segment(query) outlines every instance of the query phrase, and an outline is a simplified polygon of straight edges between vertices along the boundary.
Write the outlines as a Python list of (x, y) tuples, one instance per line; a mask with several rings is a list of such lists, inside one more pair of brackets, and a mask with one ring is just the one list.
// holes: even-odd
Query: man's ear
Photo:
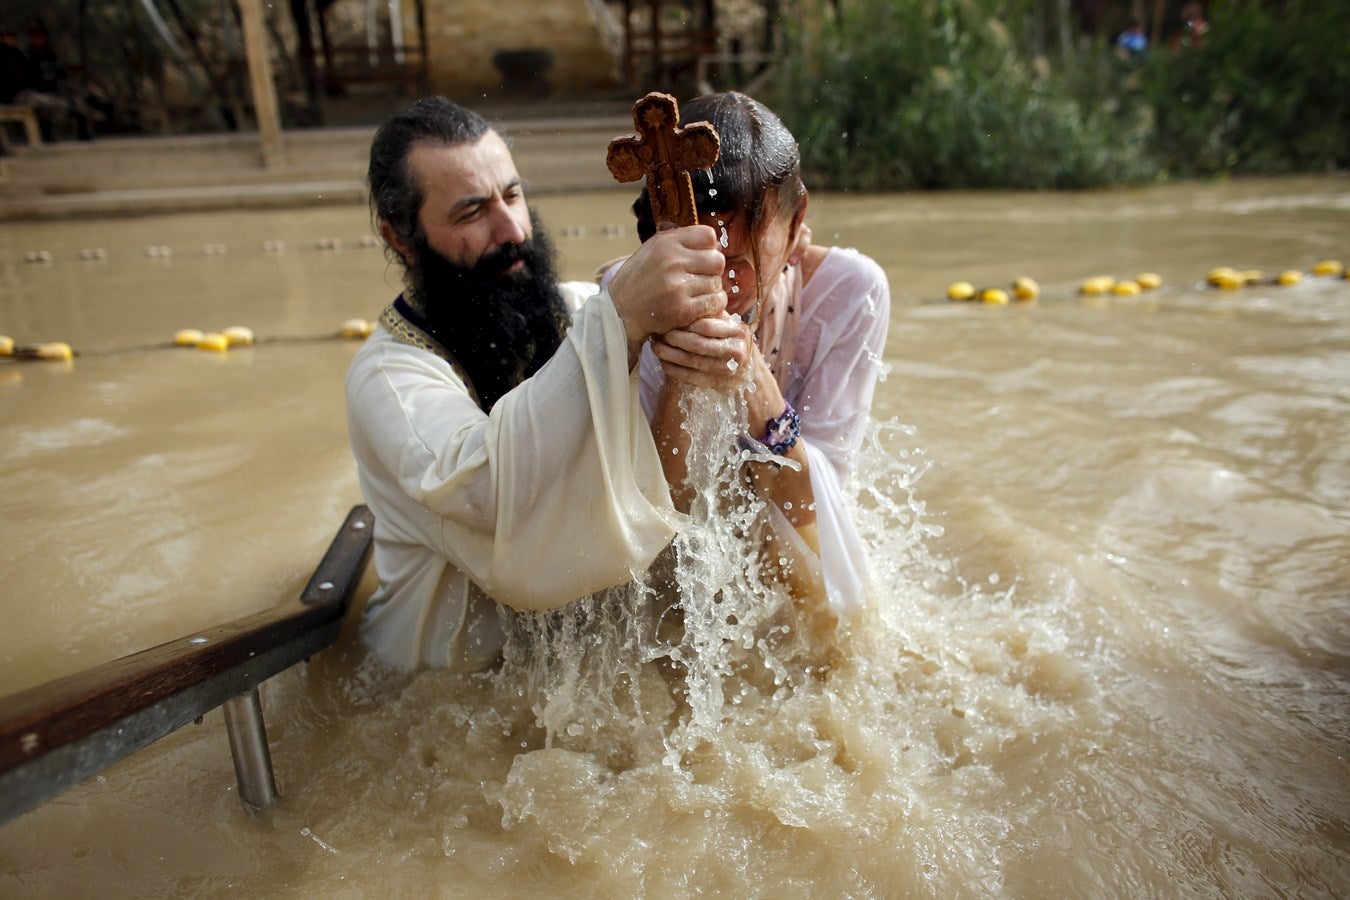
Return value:
[(410, 241), (396, 233), (387, 219), (380, 218), (378, 222), (379, 233), (383, 239), (398, 255), (405, 265), (414, 265), (418, 263), (417, 255)]

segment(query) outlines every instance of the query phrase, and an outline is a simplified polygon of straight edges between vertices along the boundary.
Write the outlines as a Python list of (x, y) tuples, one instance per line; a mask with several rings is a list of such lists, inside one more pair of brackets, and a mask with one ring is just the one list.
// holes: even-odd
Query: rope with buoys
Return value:
[(246, 326), (234, 325), (217, 332), (203, 332), (197, 329), (181, 329), (175, 333), (170, 341), (125, 347), (76, 352), (67, 342), (51, 342), (28, 345), (17, 345), (11, 336), (0, 335), (0, 360), (25, 361), (70, 361), (76, 357), (104, 356), (113, 354), (177, 348), (190, 348), (221, 353), (258, 344), (287, 344), (312, 343), (339, 340), (364, 340), (374, 331), (375, 323), (364, 319), (354, 318), (343, 322), (337, 331), (318, 335), (258, 337)]
[[(1239, 270), (1228, 267), (1216, 267), (1207, 274), (1204, 285), (1232, 292), (1252, 285), (1294, 286), (1316, 278), (1338, 278), (1350, 280), (1350, 270), (1337, 259), (1326, 259), (1314, 264), (1310, 276), (1297, 269), (1282, 270), (1277, 276), (1267, 278), (1258, 270)], [(948, 301), (981, 303), (993, 306), (1007, 305), (1011, 302), (1034, 303), (1041, 295), (1040, 284), (1030, 277), (1020, 275), (1007, 289), (996, 287), (977, 288), (969, 281), (956, 281), (948, 285), (945, 294)], [(1102, 297), (1108, 295), (1128, 297), (1159, 290), (1163, 284), (1163, 278), (1155, 272), (1143, 272), (1132, 278), (1118, 279), (1110, 275), (1094, 275), (1078, 283), (1077, 294), (1087, 297)]]
[[(336, 332), (319, 335), (259, 338), (246, 326), (231, 326), (217, 332), (205, 332), (195, 329), (181, 329), (167, 342), (104, 350), (81, 352), (60, 341), (19, 345), (10, 336), (0, 335), (0, 360), (27, 361), (70, 361), (75, 357), (172, 348), (190, 347), (220, 353), (257, 344), (302, 343), (335, 340), (364, 340), (374, 329), (374, 324), (364, 319), (348, 319)], [(1260, 270), (1240, 270), (1222, 266), (1209, 270), (1204, 283), (1208, 286), (1227, 291), (1236, 291), (1252, 285), (1294, 286), (1315, 278), (1338, 278), (1350, 280), (1350, 270), (1338, 259), (1324, 259), (1313, 265), (1310, 276), (1293, 268), (1267, 279)], [(1018, 276), (1007, 289), (995, 287), (976, 288), (970, 281), (952, 282), (946, 289), (947, 301), (978, 302), (992, 306), (1035, 303), (1042, 294), (1039, 282), (1027, 276)], [(1109, 275), (1095, 275), (1081, 281), (1076, 292), (1085, 297), (1134, 296), (1161, 289), (1164, 280), (1157, 273), (1143, 272), (1132, 278), (1118, 279)], [(316, 243), (316, 250), (341, 250), (342, 241), (325, 237)], [(28, 254), (32, 261), (49, 262), (53, 257), (46, 250)], [(283, 252), (283, 243), (269, 241), (264, 244), (265, 252)], [(172, 252), (166, 247), (152, 247), (154, 255), (167, 256)], [(85, 251), (89, 258), (107, 259), (103, 251)], [(217, 248), (210, 253), (224, 253), (224, 245), (207, 245)], [(360, 242), (362, 246), (374, 246), (372, 239)]]
[[(234, 248), (236, 252), (260, 251), (269, 255), (281, 255), (294, 250), (311, 250), (334, 254), (353, 248), (373, 248), (379, 246), (379, 242), (374, 236), (367, 234), (351, 240), (334, 237), (322, 237), (300, 244), (288, 244), (285, 240), (277, 239), (266, 240), (255, 246)], [(126, 248), (110, 250), (103, 247), (84, 247), (72, 256), (82, 262), (107, 262), (116, 258), (124, 258), (137, 252)], [(65, 261), (65, 257), (46, 249), (28, 250), (21, 259), (23, 263), (51, 265)], [(176, 257), (174, 248), (168, 245), (152, 244), (141, 250), (139, 254), (149, 259), (168, 261)], [(231, 252), (231, 246), (220, 242), (202, 244), (200, 256), (224, 256)], [(180, 249), (178, 257), (184, 256)], [(0, 264), (7, 262), (0, 258)]]
[[(380, 241), (372, 234), (364, 234), (357, 238), (321, 237), (298, 243), (289, 243), (281, 239), (264, 240), (260, 244), (232, 247), (222, 242), (210, 242), (202, 245), (199, 255), (213, 257), (236, 253), (260, 252), (276, 256), (295, 251), (315, 251), (335, 255), (350, 249), (368, 249), (380, 246)], [(45, 249), (28, 250), (20, 260), (27, 264), (52, 265), (64, 262), (69, 258), (84, 262), (107, 262), (133, 255), (161, 261), (186, 258), (192, 255), (181, 248), (177, 251), (169, 245), (153, 244), (138, 250), (126, 248), (85, 247), (67, 257)], [(593, 232), (610, 240), (628, 235), (629, 227), (619, 224), (606, 224)], [(585, 226), (566, 226), (559, 232), (564, 239), (584, 239), (590, 234)], [(0, 266), (9, 261), (0, 257)]]

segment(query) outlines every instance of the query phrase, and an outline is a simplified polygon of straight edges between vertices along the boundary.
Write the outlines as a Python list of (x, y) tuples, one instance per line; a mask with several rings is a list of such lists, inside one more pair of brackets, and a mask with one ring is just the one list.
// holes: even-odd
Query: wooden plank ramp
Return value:
[(226, 723), (243, 801), (254, 808), (268, 805), (276, 798), (257, 693), (259, 683), (335, 642), (372, 550), (373, 517), (364, 505), (353, 507), (300, 596), (277, 607), (159, 645), (0, 699), (0, 823), (19, 815), (217, 707), (226, 705)]

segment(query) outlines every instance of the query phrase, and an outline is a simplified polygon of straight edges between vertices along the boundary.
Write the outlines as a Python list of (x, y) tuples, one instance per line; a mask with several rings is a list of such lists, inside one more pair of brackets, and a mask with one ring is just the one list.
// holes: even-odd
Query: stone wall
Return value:
[[(429, 75), (432, 91), (465, 101), (481, 99), (484, 94), (493, 99), (516, 96), (566, 96), (613, 88), (617, 84), (620, 29), (602, 0), (425, 0)], [(493, 59), (500, 51), (545, 50), (552, 62), (542, 71), (526, 55), (520, 75), (505, 82)], [(415, 23), (415, 15), (409, 9), (404, 21)]]

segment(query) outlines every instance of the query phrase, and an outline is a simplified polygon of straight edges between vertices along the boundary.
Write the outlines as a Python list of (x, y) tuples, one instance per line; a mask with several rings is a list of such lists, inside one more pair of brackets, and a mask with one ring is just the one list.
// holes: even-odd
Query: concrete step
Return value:
[[(292, 206), (360, 200), (374, 126), (286, 131), (281, 161), (263, 168), (257, 134), (245, 133), (118, 138), (14, 148), (14, 153), (0, 159), (0, 220), (156, 213), (178, 210)], [(615, 114), (582, 114), (565, 117), (519, 116), (498, 123), (511, 145), (519, 168), (532, 192), (599, 189), (615, 185), (604, 164), (605, 149), (612, 136), (633, 131), (631, 117)]]

